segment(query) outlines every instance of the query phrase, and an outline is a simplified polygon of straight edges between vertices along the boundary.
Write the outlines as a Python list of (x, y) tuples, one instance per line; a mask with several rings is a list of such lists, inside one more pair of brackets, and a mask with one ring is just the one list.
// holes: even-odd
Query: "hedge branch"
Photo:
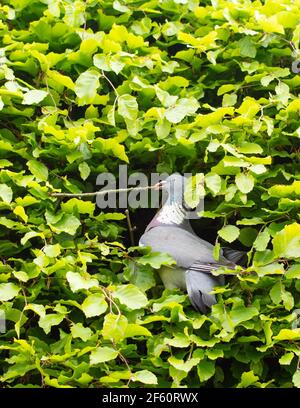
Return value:
[(129, 235), (130, 236), (131, 246), (134, 246), (135, 244), (134, 237), (134, 233), (135, 227), (133, 227), (131, 222), (129, 210), (127, 209), (126, 208), (125, 212), (127, 220)]

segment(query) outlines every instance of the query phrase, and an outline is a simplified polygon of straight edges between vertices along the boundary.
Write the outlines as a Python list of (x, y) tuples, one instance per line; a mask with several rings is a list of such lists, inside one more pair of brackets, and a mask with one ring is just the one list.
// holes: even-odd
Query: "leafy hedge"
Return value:
[[(292, 63), (300, 57), (300, 0), (233, 1), (155, 0), (146, 1), (123, 0), (3, 0), (0, 6), (0, 158), (0, 225), (0, 301), (7, 318), (7, 331), (0, 335), (0, 380), (3, 387), (112, 387), (129, 386), (300, 387), (300, 332), (295, 311), (300, 305), (300, 223), (299, 98), (300, 76), (292, 72)], [(221, 243), (249, 250), (249, 267), (235, 271), (225, 287), (217, 289), (219, 301), (208, 316), (197, 314), (191, 307), (186, 295), (178, 291), (164, 291), (155, 273), (160, 265), (172, 263), (168, 256), (126, 248), (126, 221), (122, 212), (101, 213), (92, 201), (74, 198), (68, 200), (51, 197), (50, 193), (57, 191), (76, 193), (94, 191), (96, 176), (103, 171), (117, 172), (120, 163), (129, 163), (131, 171), (201, 172), (205, 174), (206, 206), (204, 215), (215, 228), (216, 256)]]

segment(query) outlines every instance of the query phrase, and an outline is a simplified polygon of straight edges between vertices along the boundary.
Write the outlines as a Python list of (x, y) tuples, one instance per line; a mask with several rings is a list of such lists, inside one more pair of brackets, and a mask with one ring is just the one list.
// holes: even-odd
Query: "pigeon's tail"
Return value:
[(186, 281), (186, 285), (189, 298), (191, 302), (195, 309), (203, 313), (207, 313), (208, 311), (216, 301), (215, 295), (210, 293), (213, 291), (216, 286), (224, 285), (225, 281), (223, 276), (216, 277), (210, 274), (211, 270), (225, 265), (212, 264), (204, 263), (197, 262), (190, 267), (185, 273)]
[(247, 262), (247, 252), (243, 251), (235, 250), (227, 247), (223, 247), (222, 250), (224, 257), (230, 261), (234, 263), (242, 266), (246, 266)]

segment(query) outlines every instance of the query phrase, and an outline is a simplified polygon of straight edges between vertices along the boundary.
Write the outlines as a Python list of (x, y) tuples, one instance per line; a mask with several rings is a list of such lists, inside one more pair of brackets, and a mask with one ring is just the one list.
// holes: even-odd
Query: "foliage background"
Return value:
[[(300, 76), (291, 70), (292, 62), (299, 58), (300, 20), (300, 1), (152, 0), (148, 1), (52, 0), (3, 0), (0, 6), (0, 166), (0, 225), (0, 301), (7, 318), (7, 332), (0, 335), (0, 380), (3, 387), (118, 387), (122, 386), (187, 387), (300, 387), (299, 348), (300, 331), (294, 310), (299, 307), (300, 247), (299, 207), (300, 203), (299, 142)], [(220, 243), (249, 250), (249, 267), (245, 271), (237, 270), (224, 287), (217, 290), (219, 300), (207, 317), (195, 313), (184, 293), (163, 290), (155, 271), (162, 264), (172, 264), (168, 256), (126, 249), (126, 223), (123, 213), (100, 213), (94, 202), (77, 199), (62, 200), (49, 196), (54, 191), (78, 193), (95, 190), (96, 175), (104, 171), (117, 172), (117, 165), (128, 162), (132, 171), (205, 172), (206, 206), (205, 218), (213, 227), (217, 254)]]

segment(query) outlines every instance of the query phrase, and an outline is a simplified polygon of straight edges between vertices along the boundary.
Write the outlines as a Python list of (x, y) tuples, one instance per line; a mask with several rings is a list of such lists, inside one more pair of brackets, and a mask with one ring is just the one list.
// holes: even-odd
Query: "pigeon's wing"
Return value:
[[(235, 265), (221, 255), (218, 263), (213, 256), (213, 245), (201, 239), (194, 234), (179, 227), (172, 227), (158, 226), (146, 232), (140, 239), (140, 245), (145, 246), (150, 246), (153, 251), (164, 252), (168, 253), (176, 262), (176, 267), (181, 267), (185, 277), (186, 288), (191, 302), (195, 309), (205, 313), (216, 301), (215, 296), (211, 293), (215, 286), (224, 285), (224, 276), (216, 277), (211, 274), (211, 270), (224, 266), (234, 269)], [(170, 287), (179, 287), (175, 281), (171, 269), (164, 278), (164, 284)]]
[(192, 304), (196, 310), (206, 313), (211, 306), (216, 303), (215, 295), (210, 293), (217, 286), (224, 285), (224, 277), (222, 276), (216, 277), (209, 273), (213, 270), (225, 265), (220, 264), (202, 263), (204, 262), (197, 261), (189, 267), (189, 269), (185, 272), (186, 282), (186, 286), (189, 297)]
[[(196, 235), (179, 227), (173, 226), (158, 226), (151, 229), (143, 234), (140, 240), (140, 246), (150, 246), (154, 252), (165, 252), (172, 256), (178, 266), (188, 269), (193, 264), (198, 261), (199, 261), (205, 264), (216, 264), (213, 254), (214, 247), (208, 242), (200, 238)], [(220, 258), (219, 263), (223, 265), (231, 265), (233, 264), (221, 255)]]

